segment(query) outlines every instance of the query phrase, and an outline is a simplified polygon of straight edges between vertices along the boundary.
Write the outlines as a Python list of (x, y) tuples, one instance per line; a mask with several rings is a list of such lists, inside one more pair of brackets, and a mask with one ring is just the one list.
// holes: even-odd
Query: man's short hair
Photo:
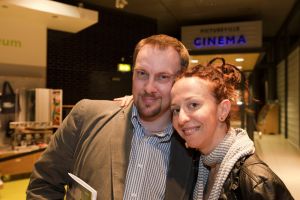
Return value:
[(159, 34), (157, 35), (153, 35), (149, 37), (143, 39), (139, 41), (135, 48), (133, 56), (133, 66), (135, 66), (136, 60), (137, 55), (142, 47), (148, 44), (151, 45), (158, 47), (160, 49), (165, 49), (169, 47), (173, 47), (178, 53), (180, 57), (180, 60), (181, 70), (183, 70), (187, 68), (189, 64), (189, 55), (188, 51), (184, 45), (177, 39), (173, 37), (163, 34)]

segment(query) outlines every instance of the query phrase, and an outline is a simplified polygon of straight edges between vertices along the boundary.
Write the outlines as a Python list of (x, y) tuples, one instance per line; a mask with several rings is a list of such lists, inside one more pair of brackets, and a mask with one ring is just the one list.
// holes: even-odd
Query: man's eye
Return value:
[(168, 75), (160, 75), (160, 79), (169, 79), (171, 77)]
[(157, 79), (158, 81), (163, 82), (169, 82), (167, 81), (171, 80), (171, 75), (163, 74), (162, 74), (158, 76)]
[(137, 78), (142, 79), (146, 79), (148, 76), (146, 72), (142, 71), (136, 71)]
[(179, 108), (175, 108), (171, 109), (171, 111), (173, 115), (174, 116), (179, 114), (180, 110)]
[(143, 71), (137, 71), (137, 74), (141, 76), (147, 74)]

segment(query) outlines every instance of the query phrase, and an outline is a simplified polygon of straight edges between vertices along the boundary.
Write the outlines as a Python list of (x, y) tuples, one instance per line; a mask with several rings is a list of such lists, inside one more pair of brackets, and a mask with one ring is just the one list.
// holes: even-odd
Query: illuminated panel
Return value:
[(121, 72), (130, 72), (131, 70), (131, 65), (129, 64), (119, 63), (118, 66), (118, 71)]
[(262, 21), (251, 21), (249, 22), (241, 22), (233, 23), (215, 24), (205, 25), (189, 26), (185, 26), (181, 28), (181, 35), (182, 41), (188, 49), (193, 50), (200, 50), (221, 49), (244, 48), (260, 48), (262, 45)]

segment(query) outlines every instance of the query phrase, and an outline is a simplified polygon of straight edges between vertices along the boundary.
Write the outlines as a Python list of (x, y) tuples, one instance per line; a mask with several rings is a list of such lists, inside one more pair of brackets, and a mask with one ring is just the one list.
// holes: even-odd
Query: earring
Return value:
[(185, 141), (185, 146), (188, 150), (189, 147), (187, 143)]
[(223, 122), (224, 118), (223, 117), (219, 117), (219, 120)]

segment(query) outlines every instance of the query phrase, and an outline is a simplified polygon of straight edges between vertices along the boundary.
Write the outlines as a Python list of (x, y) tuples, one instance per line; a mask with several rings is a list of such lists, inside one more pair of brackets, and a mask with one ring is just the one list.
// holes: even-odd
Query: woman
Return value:
[[(255, 148), (253, 143), (243, 129), (230, 127), (230, 110), (231, 106), (235, 101), (237, 96), (236, 91), (244, 80), (241, 72), (233, 65), (225, 64), (224, 58), (216, 58), (204, 66), (198, 65), (189, 69), (181, 74), (176, 80), (171, 91), (172, 102), (171, 107), (173, 115), (173, 125), (179, 134), (186, 142), (186, 146), (198, 150), (201, 154), (199, 161), (199, 165), (197, 181), (193, 194), (193, 200), (206, 199), (278, 199), (293, 199), (287, 188), (277, 175), (263, 162), (255, 155)], [(213, 64), (219, 60), (222, 64)]]

